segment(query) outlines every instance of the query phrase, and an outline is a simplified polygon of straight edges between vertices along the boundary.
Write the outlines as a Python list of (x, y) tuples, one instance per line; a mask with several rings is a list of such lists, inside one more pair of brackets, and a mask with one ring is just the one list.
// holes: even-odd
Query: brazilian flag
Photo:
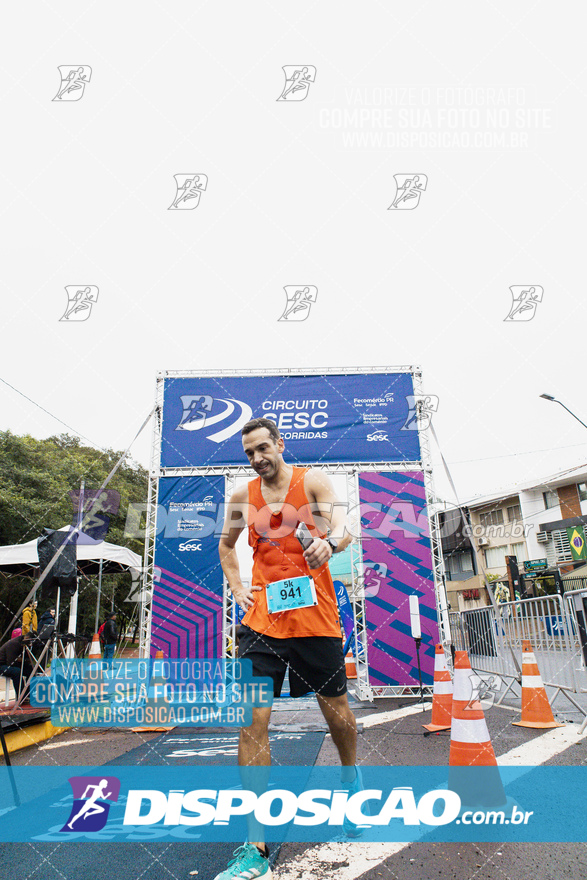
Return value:
[(587, 559), (587, 552), (584, 529), (583, 525), (566, 529), (572, 555), (573, 561), (583, 560)]

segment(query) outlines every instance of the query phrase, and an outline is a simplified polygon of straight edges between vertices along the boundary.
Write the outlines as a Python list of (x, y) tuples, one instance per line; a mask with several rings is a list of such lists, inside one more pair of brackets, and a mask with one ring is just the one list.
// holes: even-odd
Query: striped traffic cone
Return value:
[[(156, 685), (161, 685), (164, 687), (168, 682), (163, 674), (161, 676), (152, 678), (150, 681), (148, 690), (147, 705), (156, 707), (162, 703), (154, 698), (154, 689)], [(152, 726), (150, 727), (135, 727), (131, 728), (132, 732), (140, 733), (145, 732), (166, 732), (174, 728), (171, 726)], [(157, 650), (154, 659), (159, 660), (165, 659), (163, 650)]]
[(505, 805), (507, 800), (497, 765), (495, 754), (490, 738), (482, 707), (474, 692), (470, 662), (466, 651), (456, 651), (454, 663), (454, 689), (452, 707), (451, 739), (449, 761), (449, 788), (458, 793), (463, 805), (478, 805), (486, 808)]
[(533, 651), (529, 640), (523, 640), (522, 657), (522, 713), (521, 720), (512, 724), (529, 728), (556, 728), (564, 725), (555, 721)]
[(436, 644), (435, 652), (434, 681), (431, 722), (423, 727), (431, 732), (451, 729), (453, 689), (451, 677), (447, 667), (444, 651), (441, 644)]
[(102, 656), (99, 636), (96, 632), (93, 636), (88, 655), (88, 659), (90, 664), (95, 662), (99, 662), (102, 660)]
[(345, 663), (346, 673), (347, 679), (357, 679), (357, 672), (355, 663), (353, 653), (350, 648), (346, 655), (345, 659)]

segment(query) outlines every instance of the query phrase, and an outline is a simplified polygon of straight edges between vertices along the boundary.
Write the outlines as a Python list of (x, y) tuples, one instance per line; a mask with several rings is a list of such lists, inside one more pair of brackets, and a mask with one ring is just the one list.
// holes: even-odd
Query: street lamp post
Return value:
[(563, 403), (559, 400), (553, 396), (545, 393), (540, 395), (540, 397), (547, 400), (559, 403), (562, 407), (566, 410), (578, 421), (583, 425), (583, 427), (587, 428), (587, 424), (586, 424), (580, 419)]

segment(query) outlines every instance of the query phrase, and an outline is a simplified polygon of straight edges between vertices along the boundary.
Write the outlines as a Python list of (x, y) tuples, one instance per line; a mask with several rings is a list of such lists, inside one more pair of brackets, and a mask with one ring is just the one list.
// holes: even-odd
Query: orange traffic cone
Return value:
[[(166, 732), (174, 728), (171, 726), (164, 726), (156, 727), (132, 727), (130, 731), (139, 733), (144, 732)], [(161, 684), (164, 686), (167, 682), (164, 676), (162, 676), (151, 679), (148, 692), (149, 694), (148, 700), (152, 700), (154, 687), (157, 684)], [(157, 650), (154, 659), (157, 660), (164, 659), (164, 652), (161, 650)]]
[(356, 667), (353, 656), (352, 651), (349, 651), (345, 659), (345, 663), (347, 679), (357, 679), (357, 672)]
[(431, 732), (451, 729), (452, 713), (453, 688), (451, 677), (447, 667), (444, 651), (441, 644), (436, 644), (435, 652), (434, 683), (431, 722), (423, 727)]
[(101, 661), (102, 657), (99, 634), (95, 633), (93, 636), (88, 656), (89, 663), (97, 662)]
[[(354, 660), (352, 649), (349, 648), (345, 660), (346, 673), (347, 679), (357, 679), (357, 673), (356, 666)], [(343, 639), (343, 647), (344, 649), (345, 639)]]
[(449, 760), (449, 789), (459, 792), (463, 805), (476, 803), (487, 808), (506, 804), (507, 800), (499, 772), (493, 747), (491, 743), (482, 707), (474, 692), (470, 662), (466, 651), (457, 651), (455, 655), (454, 668), (454, 689), (452, 707), (451, 741)]
[(483, 710), (479, 701), (474, 696), (471, 680), (472, 672), (469, 659), (466, 651), (457, 651), (455, 655), (454, 668), (454, 687), (452, 711), (451, 740), (449, 762), (449, 766), (488, 766), (497, 765), (494, 750), (491, 743)]
[(556, 728), (564, 725), (555, 721), (542, 680), (531, 644), (529, 640), (523, 640), (522, 657), (522, 713), (521, 720), (512, 724), (529, 728)]

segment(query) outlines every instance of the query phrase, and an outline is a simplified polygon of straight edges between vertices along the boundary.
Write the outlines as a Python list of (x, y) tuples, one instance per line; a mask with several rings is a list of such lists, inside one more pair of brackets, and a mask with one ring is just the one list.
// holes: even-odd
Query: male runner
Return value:
[[(291, 694), (295, 697), (314, 691), (342, 761), (341, 781), (351, 795), (362, 788), (360, 774), (356, 766), (356, 723), (346, 695), (346, 675), (336, 597), (328, 565), (329, 558), (349, 545), (351, 537), (346, 531), (346, 516), (335, 495), (330, 479), (318, 470), (294, 467), (283, 460), (284, 442), (275, 423), (262, 417), (246, 423), (241, 431), (244, 451), (258, 477), (233, 493), (228, 505), (227, 516), (219, 546), (220, 561), (235, 600), (246, 613), (240, 630), (239, 657), (252, 659), (253, 675), (273, 678), (275, 696), (279, 696), (288, 663)], [(271, 707), (254, 708), (252, 726), (241, 729), (238, 754), (244, 788), (264, 788), (269, 777), (270, 757), (268, 730)], [(262, 827), (252, 819), (249, 824), (249, 842), (235, 851), (233, 861), (215, 880), (261, 877), (265, 880), (272, 878)], [(253, 574), (251, 587), (242, 584), (235, 544), (246, 526), (253, 551)], [(288, 579), (294, 586), (284, 593), (292, 596), (288, 610), (273, 611), (271, 594), (280, 595), (280, 588), (271, 589), (271, 585)], [(299, 523), (305, 523), (314, 538), (305, 551), (294, 533)], [(360, 836), (360, 829), (345, 819), (344, 830), (350, 836)], [(314, 586), (317, 605), (304, 605)]]

